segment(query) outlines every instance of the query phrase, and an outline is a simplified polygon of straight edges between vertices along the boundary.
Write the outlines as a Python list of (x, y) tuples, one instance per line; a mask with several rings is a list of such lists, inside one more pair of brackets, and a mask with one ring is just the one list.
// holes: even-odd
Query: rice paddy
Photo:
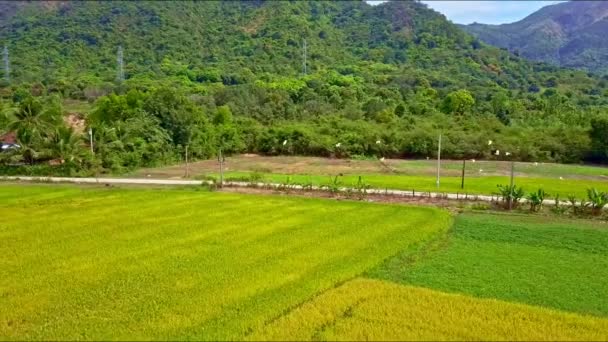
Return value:
[(346, 341), (379, 340), (500, 340), (545, 341), (568, 340), (603, 341), (608, 339), (608, 320), (604, 319), (562, 312), (531, 306), (445, 293), (417, 287), (397, 285), (389, 282), (359, 278), (327, 292), (268, 325), (262, 330), (251, 336), (251, 340), (342, 340)]
[(451, 220), (447, 212), (432, 208), (418, 208), (290, 197), (252, 196), (179, 189), (141, 189), (81, 188), (70, 186), (22, 186), (1, 185), (0, 190), (0, 290), (0, 340), (73, 340), (160, 339), (231, 340), (240, 339), (310, 298), (362, 273), (366, 270), (404, 249), (414, 251), (449, 227)]
[(433, 208), (307, 198), (294, 196), (252, 195), (208, 192), (200, 188), (109, 188), (60, 185), (2, 185), (0, 192), (0, 340), (608, 340), (608, 225), (600, 222), (529, 216), (464, 213), (453, 218), (448, 212)]
[(413, 261), (409, 256), (392, 260), (370, 273), (374, 276), (411, 285), (435, 289), (446, 292), (456, 292), (478, 297), (491, 298), (553, 308), (561, 310), (608, 317), (608, 225), (604, 223), (589, 223), (581, 221), (547, 219), (542, 217), (476, 214), (458, 215), (450, 234), (423, 257)]
[[(461, 177), (448, 176), (440, 178), (440, 188), (436, 184), (436, 177), (432, 176), (400, 175), (374, 174), (369, 174), (361, 176), (363, 182), (376, 189), (415, 190), (415, 191), (478, 194), (499, 194), (498, 185), (509, 185), (510, 179), (506, 176), (478, 176), (465, 178), (465, 187), (461, 189)], [(608, 192), (608, 182), (597, 180), (564, 179), (519, 177), (515, 179), (515, 185), (523, 188), (526, 194), (542, 188), (548, 193), (548, 197), (554, 198), (558, 194), (563, 201), (571, 194), (580, 199), (586, 198), (588, 188), (595, 188), (601, 191)], [(332, 184), (335, 176), (291, 174), (263, 174), (261, 181), (274, 183), (309, 184), (320, 186)], [(345, 175), (337, 177), (341, 187), (352, 187), (356, 185), (359, 179), (359, 175)], [(252, 179), (252, 173), (234, 172), (229, 172), (224, 174), (227, 180), (247, 181)], [(219, 174), (211, 174), (215, 179), (219, 178)]]

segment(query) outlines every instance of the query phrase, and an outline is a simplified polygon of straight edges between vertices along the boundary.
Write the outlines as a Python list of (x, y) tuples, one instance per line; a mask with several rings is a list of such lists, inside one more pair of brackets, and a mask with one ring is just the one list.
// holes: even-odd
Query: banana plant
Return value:
[(500, 194), (506, 207), (511, 201), (513, 209), (519, 204), (520, 200), (524, 197), (525, 193), (522, 187), (518, 187), (514, 185), (513, 186), (507, 185), (497, 185)]
[(587, 189), (587, 196), (591, 206), (592, 212), (595, 215), (599, 215), (604, 207), (608, 204), (608, 194), (604, 192), (601, 192), (594, 188)]
[(536, 212), (540, 210), (542, 207), (544, 200), (548, 195), (542, 188), (540, 189), (539, 189), (535, 192), (531, 192), (527, 197), (528, 200), (530, 204), (530, 209), (532, 212)]

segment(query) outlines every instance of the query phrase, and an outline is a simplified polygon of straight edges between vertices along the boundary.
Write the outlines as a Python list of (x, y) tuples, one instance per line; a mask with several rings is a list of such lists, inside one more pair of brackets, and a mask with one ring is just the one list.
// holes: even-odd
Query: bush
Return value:
[(532, 212), (536, 212), (540, 210), (542, 207), (545, 197), (549, 195), (541, 188), (542, 189), (539, 189), (535, 192), (531, 192), (527, 197), (528, 200), (530, 204), (530, 209)]
[(608, 203), (608, 194), (604, 192), (599, 192), (596, 188), (592, 188), (587, 190), (588, 199), (590, 203), (593, 215), (599, 215), (603, 209)]
[(512, 203), (512, 208), (516, 208), (521, 200), (524, 196), (524, 191), (522, 187), (518, 187), (515, 185), (512, 186), (508, 185), (496, 185), (499, 189), (500, 197), (501, 195), (503, 203), (505, 206), (505, 208), (508, 208), (510, 203)]

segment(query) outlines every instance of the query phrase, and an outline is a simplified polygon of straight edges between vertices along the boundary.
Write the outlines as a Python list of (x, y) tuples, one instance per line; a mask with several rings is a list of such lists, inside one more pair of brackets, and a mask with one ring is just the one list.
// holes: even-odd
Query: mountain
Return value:
[[(579, 161), (586, 157), (590, 147), (587, 133), (592, 118), (604, 112), (608, 105), (608, 78), (528, 60), (482, 42), (418, 1), (390, 1), (373, 7), (363, 1), (58, 1), (0, 2), (0, 8), (8, 9), (0, 19), (0, 46), (6, 46), (10, 57), (10, 80), (0, 81), (0, 97), (10, 108), (32, 103), (31, 95), (44, 102), (48, 98), (90, 103), (94, 110), (86, 118), (91, 126), (109, 135), (132, 131), (131, 138), (153, 133), (157, 136), (116, 145), (99, 140), (94, 146), (113, 146), (121, 150), (106, 154), (103, 166), (114, 169), (153, 164), (164, 158), (178, 158), (185, 144), (194, 157), (209, 157), (216, 147), (213, 136), (222, 135), (209, 125), (235, 121), (234, 144), (224, 152), (282, 153), (349, 156), (372, 155), (430, 157), (436, 150), (436, 136), (443, 131), (442, 155), (455, 158), (488, 156), (487, 138), (499, 141), (505, 150), (519, 151), (516, 158), (526, 160)], [(154, 150), (143, 153), (131, 150), (142, 145)], [(290, 144), (277, 146), (287, 139)]]
[(489, 25), (476, 23), (462, 26), (465, 30), (487, 43), (499, 47), (506, 48), (527, 58), (537, 61), (543, 61), (562, 66), (587, 70), (604, 74), (608, 73), (608, 1), (571, 1), (545, 7), (518, 22), (499, 25)]

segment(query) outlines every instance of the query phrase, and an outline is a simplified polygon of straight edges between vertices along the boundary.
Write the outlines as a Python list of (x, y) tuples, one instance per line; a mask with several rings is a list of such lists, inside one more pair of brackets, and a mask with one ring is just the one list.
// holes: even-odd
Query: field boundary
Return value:
[[(132, 178), (113, 178), (81, 177), (61, 177), (27, 176), (1, 176), (0, 181), (19, 181), (45, 183), (62, 183), (111, 185), (112, 184), (137, 185), (199, 186), (208, 185), (216, 185), (216, 182), (209, 180), (186, 180), (164, 179)], [(365, 189), (365, 194), (378, 195), (386, 195), (399, 197), (422, 198), (452, 200), (477, 201), (492, 203), (499, 201), (503, 198), (499, 195), (485, 195), (462, 193), (456, 193), (440, 192), (408, 190), (386, 189), (373, 189)], [(281, 190), (298, 190), (329, 191), (325, 186), (305, 186), (297, 184), (289, 184), (254, 182), (232, 181), (223, 181), (223, 187), (250, 188), (263, 188)], [(341, 193), (357, 192), (357, 189), (353, 187), (340, 187), (335, 190)], [(555, 204), (555, 200), (549, 199), (544, 199), (543, 204), (548, 205)], [(560, 206), (571, 206), (572, 203), (565, 201), (560, 201)], [(519, 203), (528, 203), (527, 199), (521, 198)]]

